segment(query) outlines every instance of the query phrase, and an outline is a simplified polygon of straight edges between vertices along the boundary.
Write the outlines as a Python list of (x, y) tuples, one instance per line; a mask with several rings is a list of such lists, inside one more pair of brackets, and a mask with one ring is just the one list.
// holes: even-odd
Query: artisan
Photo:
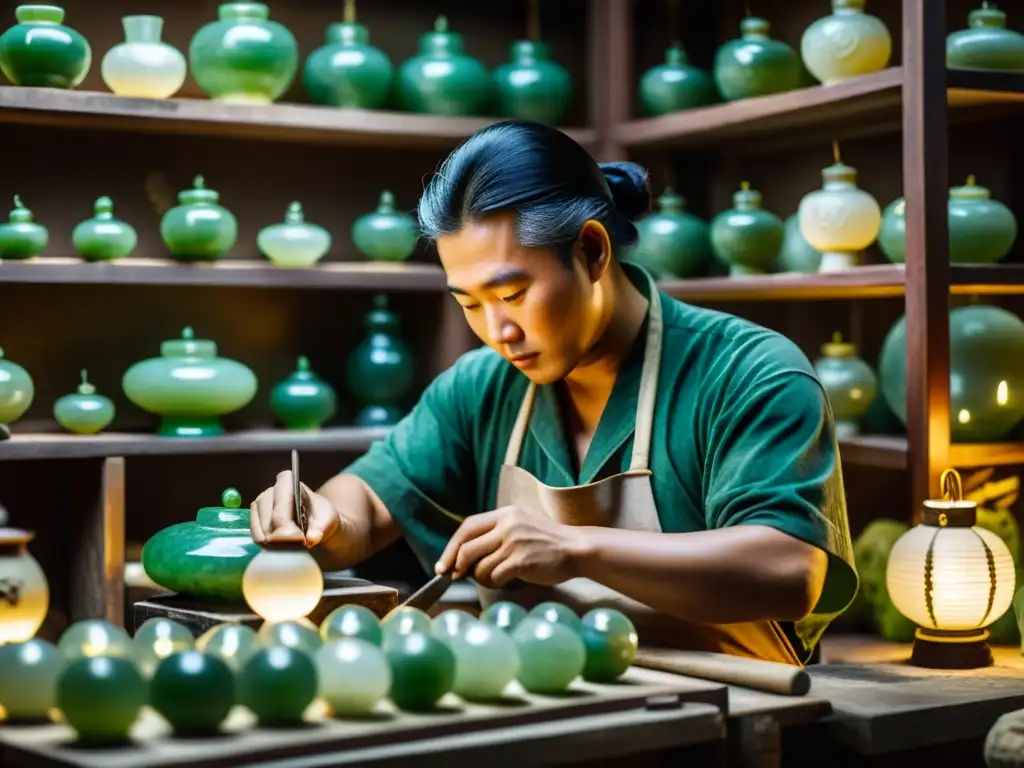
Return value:
[[(805, 355), (787, 338), (737, 317), (685, 304), (661, 292), (645, 271), (621, 258), (638, 236), (632, 220), (647, 212), (650, 200), (645, 171), (634, 163), (599, 163), (563, 132), (537, 124), (512, 120), (483, 129), (455, 150), (428, 182), (417, 211), (423, 235), (435, 242), (451, 293), (484, 346), (466, 354), (430, 384), (410, 414), (363, 456), (309, 495), (307, 543), (325, 570), (350, 568), (404, 535), (425, 568), (475, 580), (483, 605), (505, 598), (527, 605), (553, 598), (582, 611), (599, 604), (616, 607), (633, 617), (642, 642), (734, 654), (798, 665), (807, 663), (829, 621), (850, 603), (857, 589), (834, 422), (825, 393)], [(294, 520), (290, 471), (252, 503), (251, 532), (259, 543), (303, 537)]]

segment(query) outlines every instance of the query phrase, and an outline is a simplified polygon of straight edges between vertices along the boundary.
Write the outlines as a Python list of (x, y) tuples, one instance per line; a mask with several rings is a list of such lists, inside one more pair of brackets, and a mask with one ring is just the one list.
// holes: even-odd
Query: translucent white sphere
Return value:
[(267, 622), (273, 623), (298, 620), (308, 615), (317, 605), (322, 597), (324, 585), (322, 571), (311, 555), (304, 549), (264, 549), (248, 565), (243, 575), (242, 588), (246, 602), (253, 611)]
[(324, 645), (316, 654), (319, 685), (319, 695), (337, 715), (367, 715), (389, 693), (392, 680), (391, 670), (384, 652), (376, 646), (364, 640), (349, 637), (331, 641)]

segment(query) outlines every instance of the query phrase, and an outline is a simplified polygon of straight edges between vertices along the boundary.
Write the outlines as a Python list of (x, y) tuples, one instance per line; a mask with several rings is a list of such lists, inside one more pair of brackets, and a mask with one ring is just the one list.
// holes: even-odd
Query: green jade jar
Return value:
[(856, 345), (843, 341), (841, 333), (835, 332), (831, 342), (821, 346), (822, 357), (815, 361), (814, 367), (825, 391), (834, 416), (836, 436), (841, 439), (855, 436), (860, 433), (860, 422), (866, 414), (877, 393), (878, 384), (876, 375), (867, 363), (859, 357)]
[(92, 435), (100, 432), (112, 423), (115, 416), (115, 408), (113, 402), (107, 397), (97, 394), (94, 385), (89, 383), (86, 370), (81, 370), (81, 381), (75, 393), (63, 396), (55, 402), (53, 412), (55, 420), (68, 431), (77, 434)]
[(270, 408), (281, 422), (290, 430), (317, 430), (334, 415), (336, 408), (336, 395), (332, 387), (312, 370), (307, 356), (299, 356), (295, 371), (273, 387), (270, 397)]
[(639, 234), (638, 242), (631, 250), (629, 259), (647, 269), (658, 279), (687, 278), (703, 274), (712, 260), (708, 224), (685, 210), (685, 199), (667, 187), (658, 199), (658, 211), (648, 214), (635, 223)]
[(203, 176), (195, 176), (193, 189), (181, 191), (178, 196), (179, 204), (166, 212), (161, 220), (160, 235), (173, 257), (183, 261), (213, 261), (228, 253), (237, 241), (237, 220), (229, 210), (219, 204), (219, 195), (216, 191), (206, 188)]
[(560, 122), (569, 108), (572, 97), (572, 80), (568, 71), (559, 63), (551, 59), (549, 43), (538, 40), (518, 40), (510, 46), (510, 60), (496, 69), (493, 74), (497, 108), (497, 112), (500, 116), (527, 120), (554, 125)]
[(92, 61), (91, 47), (86, 39), (75, 30), (63, 25), (65, 10), (57, 5), (28, 4), (15, 7), (15, 16), (18, 23), (6, 30), (0, 38), (0, 69), (10, 82), (17, 86), (73, 89), (80, 85), (89, 72)]
[(389, 190), (383, 190), (380, 195), (377, 210), (361, 215), (353, 224), (351, 234), (353, 242), (358, 250), (371, 261), (404, 261), (411, 256), (417, 245), (420, 234), (415, 221), (409, 214), (397, 210), (394, 194)]
[(113, 212), (113, 201), (104, 195), (96, 200), (94, 206), (94, 217), (83, 221), (76, 226), (73, 232), (72, 240), (78, 254), (87, 261), (105, 261), (127, 257), (137, 246), (137, 232), (131, 225), (114, 217)]
[(21, 197), (14, 195), (14, 209), (10, 211), (8, 222), (0, 225), (0, 259), (22, 260), (38, 256), (46, 249), (48, 242), (48, 230), (42, 225), (34, 222), (32, 212), (22, 204)]
[(822, 253), (807, 242), (800, 229), (799, 214), (795, 212), (785, 220), (783, 242), (777, 260), (778, 271), (805, 273), (818, 273), (822, 259)]
[(0, 348), (0, 440), (4, 440), (10, 437), (9, 425), (18, 420), (30, 407), (34, 398), (34, 382), (27, 370), (20, 365), (4, 357), (4, 352)]
[(770, 23), (763, 18), (747, 17), (741, 21), (741, 38), (727, 42), (716, 51), (713, 72), (715, 83), (722, 98), (730, 101), (779, 93), (796, 89), (801, 81), (800, 59), (792, 47), (770, 37)]
[(664, 63), (648, 69), (641, 77), (638, 90), (639, 103), (645, 114), (656, 116), (708, 105), (718, 101), (718, 93), (712, 76), (690, 64), (684, 49), (679, 43), (674, 43), (666, 50)]
[(261, 547), (253, 541), (250, 532), (248, 507), (242, 509), (242, 497), (236, 489), (228, 488), (221, 495), (222, 506), (204, 507), (198, 510), (195, 520), (175, 524), (156, 533), (143, 547), (141, 558), (144, 571), (151, 580), (168, 590), (184, 596), (206, 601), (219, 601), (244, 604), (242, 585), (243, 574), (250, 561), (261, 551)]
[(144, 410), (163, 417), (157, 434), (167, 437), (208, 437), (223, 434), (224, 430), (219, 418), (245, 407), (256, 394), (258, 383), (255, 375), (246, 365), (217, 355), (217, 345), (213, 341), (194, 338), (192, 329), (186, 326), (180, 339), (165, 340), (160, 346), (161, 356), (136, 363), (127, 370), (122, 379), (122, 388), (131, 402)]
[(748, 182), (743, 181), (739, 191), (733, 195), (734, 208), (722, 212), (713, 219), (710, 226), (710, 236), (712, 248), (717, 258), (730, 267), (730, 276), (764, 274), (775, 261), (783, 244), (784, 224), (775, 214), (762, 209), (762, 194), (750, 188)]
[(260, 250), (269, 260), (282, 267), (309, 267), (321, 260), (331, 248), (332, 239), (329, 232), (322, 227), (305, 221), (301, 203), (295, 201), (290, 203), (283, 223), (270, 225), (261, 229), (257, 237), (257, 244)]
[(982, 2), (981, 7), (970, 12), (968, 16), (968, 28), (949, 33), (946, 43), (946, 63), (948, 68), (1004, 71), (1024, 71), (1024, 35), (1014, 30), (1006, 29), (1007, 17), (1005, 12), (994, 7), (988, 2)]
[(305, 63), (303, 74), (303, 87), (315, 103), (328, 106), (378, 110), (386, 105), (394, 76), (394, 67), (390, 59), (384, 52), (370, 44), (370, 33), (366, 26), (356, 23), (353, 17), (343, 22), (329, 25), (326, 31), (325, 44), (311, 53)]
[(373, 299), (374, 309), (366, 315), (365, 324), (367, 336), (350, 355), (347, 376), (349, 388), (355, 399), (364, 406), (356, 419), (356, 426), (367, 427), (393, 426), (406, 414), (404, 406), (415, 384), (415, 363), (410, 351), (399, 337), (400, 320), (398, 315), (388, 309), (386, 295), (378, 294)]

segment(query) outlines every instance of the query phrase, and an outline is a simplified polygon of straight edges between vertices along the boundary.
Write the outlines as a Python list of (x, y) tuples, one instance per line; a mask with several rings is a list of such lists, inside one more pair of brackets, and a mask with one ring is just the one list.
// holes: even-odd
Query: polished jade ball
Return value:
[(416, 632), (428, 634), (432, 633), (432, 621), (429, 615), (419, 609), (408, 607), (401, 607), (392, 611), (385, 616), (381, 623), (385, 645), (390, 637)]
[(54, 645), (42, 639), (31, 639), (24, 642), (0, 645), (0, 706), (5, 710), (10, 721), (37, 721), (47, 719), (51, 709), (56, 706), (57, 685), (66, 663), (64, 657)]
[(309, 621), (283, 621), (274, 623), (264, 623), (257, 634), (258, 642), (264, 646), (280, 645), (296, 649), (312, 656), (316, 654), (323, 642), (317, 628)]
[(392, 674), (392, 682), (390, 696), (396, 706), (406, 711), (425, 711), (433, 708), (444, 695), (451, 691), (454, 683), (456, 663), (454, 655), (446, 643), (429, 633), (429, 628), (427, 632), (411, 632), (392, 636), (385, 642), (385, 650)]
[(608, 682), (621, 676), (632, 664), (638, 651), (638, 637), (636, 629), (631, 620), (619, 610), (604, 608), (598, 608), (590, 611), (583, 617), (580, 635), (586, 649), (586, 662), (582, 673), (583, 679), (594, 682)]
[(186, 650), (171, 655), (160, 662), (150, 682), (150, 705), (167, 720), (176, 734), (184, 736), (215, 734), (235, 703), (235, 677), (227, 664), (219, 658), (193, 650)]
[(58, 648), (65, 658), (69, 660), (85, 657), (107, 656), (123, 658), (131, 658), (133, 649), (132, 639), (124, 629), (106, 620), (88, 619), (76, 622), (68, 627), (62, 634), (58, 642)]
[(194, 645), (194, 638), (188, 628), (178, 622), (162, 617), (154, 617), (143, 623), (136, 631), (132, 640), (133, 648), (133, 657), (141, 673), (148, 678), (152, 676), (162, 660), (177, 652), (191, 649)]
[(511, 601), (499, 601), (488, 606), (480, 615), (480, 619), (497, 627), (507, 632), (511, 632), (527, 615), (527, 611), (521, 606)]
[(458, 609), (451, 609), (441, 613), (432, 620), (432, 633), (443, 641), (447, 641), (463, 632), (469, 627), (480, 621), (466, 611)]
[(573, 631), (579, 632), (583, 626), (578, 615), (569, 607), (557, 602), (550, 601), (539, 604), (530, 611), (528, 616), (535, 618), (540, 618), (555, 623), (563, 624)]
[(580, 635), (565, 624), (534, 617), (529, 617), (519, 624), (512, 634), (518, 650), (520, 662), (516, 677), (524, 689), (533, 693), (557, 693), (565, 690), (583, 671), (586, 659), (586, 650)]
[(317, 695), (318, 679), (315, 664), (310, 655), (295, 648), (279, 645), (259, 649), (248, 659), (237, 678), (237, 702), (249, 709), (263, 726), (297, 726), (301, 724), (304, 712)]
[(196, 641), (195, 648), (202, 653), (215, 657), (226, 663), (233, 672), (238, 672), (254, 651), (259, 647), (256, 632), (248, 626), (234, 623), (223, 623), (215, 626), (208, 630)]
[(389, 663), (383, 651), (376, 645), (356, 637), (345, 637), (328, 641), (317, 654), (316, 659), (319, 682), (319, 695), (338, 716), (364, 716), (370, 714), (379, 702), (386, 697), (391, 687), (392, 679)]
[(82, 742), (113, 743), (125, 741), (142, 708), (147, 702), (147, 684), (132, 660), (123, 657), (96, 656), (78, 658), (68, 664), (58, 683), (57, 702), (65, 721), (78, 735)]
[(378, 617), (370, 609), (360, 605), (343, 605), (331, 612), (320, 625), (320, 635), (323, 642), (345, 638), (358, 638), (379, 647), (383, 640), (383, 633)]
[(515, 643), (505, 631), (489, 623), (477, 621), (449, 640), (449, 644), (456, 658), (456, 671), (453, 689), (456, 694), (467, 701), (484, 701), (500, 699), (509, 683), (514, 679), (519, 667), (519, 654)]

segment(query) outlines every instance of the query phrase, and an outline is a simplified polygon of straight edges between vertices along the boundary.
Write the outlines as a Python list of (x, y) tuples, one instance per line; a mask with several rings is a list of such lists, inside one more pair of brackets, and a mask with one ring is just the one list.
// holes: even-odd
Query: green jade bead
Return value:
[(511, 635), (517, 646), (520, 663), (516, 678), (526, 691), (541, 694), (561, 693), (582, 673), (586, 662), (586, 649), (580, 635), (564, 624), (552, 622), (541, 618), (527, 617)]
[(248, 626), (234, 623), (225, 623), (213, 627), (208, 630), (196, 641), (195, 649), (205, 654), (220, 659), (235, 673), (239, 672), (251, 655), (260, 647), (256, 632)]
[(136, 230), (128, 223), (115, 218), (113, 214), (113, 203), (110, 197), (103, 196), (96, 200), (94, 206), (94, 217), (80, 222), (75, 228), (72, 235), (73, 244), (80, 256), (87, 261), (105, 261), (118, 259), (129, 256), (137, 245), (138, 238)]
[(77, 734), (80, 741), (87, 743), (120, 743), (127, 740), (130, 732), (148, 698), (147, 684), (131, 659), (98, 656), (90, 658), (80, 658), (69, 663), (58, 683), (57, 704), (66, 722)]
[(452, 689), (455, 677), (456, 663), (454, 654), (446, 643), (430, 634), (422, 632), (412, 632), (397, 636), (385, 645), (385, 651), (392, 673), (391, 700), (401, 709), (414, 712), (430, 710)]
[(569, 607), (557, 602), (549, 601), (537, 605), (529, 612), (528, 617), (537, 618), (564, 625), (578, 633), (582, 627), (582, 623), (578, 615)]
[(421, 234), (414, 220), (409, 214), (397, 210), (395, 196), (391, 190), (383, 190), (380, 194), (378, 205), (376, 209), (357, 218), (352, 227), (351, 234), (354, 245), (365, 256), (372, 261), (393, 262), (401, 262), (409, 258), (415, 250)]
[(474, 624), (480, 621), (467, 612), (459, 609), (451, 609), (441, 613), (432, 620), (431, 632), (437, 637), (446, 642), (465, 631)]
[(334, 415), (336, 408), (336, 395), (334, 389), (312, 370), (307, 356), (299, 356), (295, 372), (276, 384), (271, 392), (269, 404), (271, 409), (277, 417), (288, 429), (310, 431), (318, 429)]
[(528, 615), (526, 609), (516, 603), (508, 601), (499, 601), (488, 606), (480, 615), (480, 620), (493, 625), (507, 632), (511, 632)]
[(6, 713), (8, 722), (25, 722), (48, 721), (50, 710), (56, 706), (57, 686), (66, 664), (64, 657), (54, 645), (44, 640), (34, 638), (23, 642), (0, 645), (0, 705)]
[(0, 225), (0, 259), (20, 260), (34, 258), (44, 252), (48, 244), (48, 229), (34, 221), (32, 212), (23, 205), (20, 196), (14, 195), (14, 207), (9, 214), (8, 222)]
[(257, 641), (265, 647), (278, 646), (284, 646), (304, 653), (312, 657), (319, 651), (323, 643), (317, 627), (308, 621), (265, 622), (257, 633)]
[(133, 649), (133, 658), (140, 672), (147, 678), (151, 678), (163, 660), (176, 653), (193, 649), (195, 640), (188, 628), (178, 622), (162, 617), (154, 617), (144, 622), (136, 631), (132, 639)]
[(318, 652), (316, 657), (319, 685), (318, 694), (338, 716), (368, 716), (390, 691), (392, 680), (391, 670), (385, 654), (378, 646), (356, 637), (346, 637), (327, 642)]
[(149, 686), (149, 705), (166, 719), (177, 736), (202, 736), (214, 734), (226, 719), (235, 702), (235, 677), (229, 666), (219, 658), (193, 650), (183, 650), (175, 653), (162, 660), (156, 669)]
[(375, 646), (380, 647), (383, 642), (383, 632), (379, 619), (370, 609), (360, 605), (342, 605), (330, 613), (320, 625), (320, 636), (324, 643), (345, 638), (356, 638), (370, 643)]
[(131, 658), (133, 650), (131, 638), (124, 629), (108, 621), (99, 619), (86, 619), (74, 623), (63, 632), (58, 642), (58, 648), (64, 657), (70, 661), (82, 658), (104, 657), (123, 658)]
[(381, 624), (385, 644), (392, 637), (409, 634), (415, 632), (429, 634), (433, 632), (432, 620), (430, 616), (417, 608), (405, 607), (400, 607), (391, 611), (382, 619)]
[(586, 650), (586, 661), (582, 673), (583, 679), (594, 682), (609, 682), (618, 678), (627, 671), (635, 660), (638, 648), (638, 636), (635, 626), (627, 616), (618, 610), (605, 608), (598, 608), (590, 611), (583, 616), (580, 635)]
[(76, 393), (63, 396), (55, 402), (53, 412), (55, 420), (71, 433), (87, 435), (97, 434), (110, 425), (115, 415), (115, 407), (109, 398), (97, 394), (94, 386), (88, 382), (87, 371), (82, 369), (80, 382)]
[(317, 671), (313, 659), (307, 654), (293, 648), (277, 645), (260, 649), (249, 658), (237, 678), (237, 700), (256, 716), (261, 726), (297, 726), (301, 724), (306, 710), (316, 697), (318, 689)]
[(478, 621), (451, 638), (449, 644), (457, 662), (453, 690), (458, 696), (468, 701), (487, 701), (500, 699), (509, 683), (515, 678), (519, 668), (519, 654), (516, 644), (508, 634), (497, 627), (487, 623)]

